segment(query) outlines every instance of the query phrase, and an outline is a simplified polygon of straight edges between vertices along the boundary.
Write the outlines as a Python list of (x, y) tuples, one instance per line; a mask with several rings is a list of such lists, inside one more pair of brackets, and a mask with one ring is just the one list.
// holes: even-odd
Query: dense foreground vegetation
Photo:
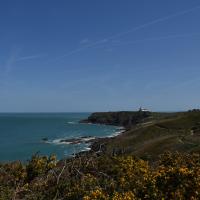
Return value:
[(46, 157), (44, 156), (34, 155), (31, 160), (24, 164), (20, 162), (15, 162), (7, 164), (1, 164), (0, 169), (0, 200), (13, 199), (46, 199), (76, 199), (93, 200), (97, 199), (106, 200), (121, 200), (144, 199), (200, 199), (200, 155), (196, 153), (191, 155), (187, 154), (173, 153), (168, 152), (160, 156), (158, 160), (151, 163), (133, 156), (113, 156), (92, 154), (81, 156), (71, 159), (57, 162), (55, 156)]

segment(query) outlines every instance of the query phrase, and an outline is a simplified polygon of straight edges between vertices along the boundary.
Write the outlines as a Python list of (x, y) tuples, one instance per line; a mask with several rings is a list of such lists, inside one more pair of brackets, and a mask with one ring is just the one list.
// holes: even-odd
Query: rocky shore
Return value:
[[(119, 126), (119, 130), (116, 135), (112, 135), (107, 137), (91, 137), (91, 136), (57, 140), (56, 142), (60, 144), (74, 144), (83, 143), (87, 144), (87, 149), (83, 152), (76, 154), (76, 156), (93, 153), (115, 155), (125, 154), (128, 155), (132, 154), (149, 160), (157, 158), (159, 154), (163, 153), (167, 150), (176, 151), (195, 151), (198, 149), (200, 141), (199, 137), (200, 133), (199, 122), (200, 116), (199, 112), (194, 111), (184, 112), (175, 112), (171, 113), (159, 112), (140, 112), (142, 111), (128, 112), (124, 111), (122, 112), (113, 112), (93, 113), (86, 119), (79, 122), (83, 123), (102, 124)], [(43, 141), (48, 143), (48, 140), (44, 139)]]
[(80, 121), (79, 123), (98, 124), (111, 125), (118, 126), (117, 131), (112, 135), (105, 137), (84, 136), (72, 138), (61, 139), (57, 139), (52, 141), (47, 138), (43, 138), (41, 142), (52, 144), (50, 143), (59, 144), (71, 144), (71, 145), (84, 143), (88, 145), (88, 149), (84, 151), (77, 154), (78, 155), (86, 153), (95, 152), (104, 152), (106, 144), (111, 141), (115, 138), (124, 133), (132, 127), (133, 125), (138, 123), (149, 116), (149, 114), (145, 112), (141, 113), (135, 112), (128, 112), (124, 111), (122, 112), (111, 112), (93, 113), (86, 119)]
[(89, 143), (94, 140), (96, 139), (98, 139), (92, 136), (82, 136), (80, 137), (71, 138), (63, 139), (59, 139), (55, 141), (49, 141), (48, 138), (43, 138), (42, 141), (46, 143), (51, 143), (66, 144), (76, 144), (85, 143)]
[[(118, 112), (96, 112), (91, 114), (88, 118), (81, 121), (79, 122), (82, 123), (101, 124), (119, 126), (119, 130), (118, 134), (108, 137), (100, 138), (96, 138), (90, 141), (91, 145), (89, 147), (91, 152), (104, 153), (106, 152), (108, 143), (112, 143), (112, 141), (117, 139), (118, 137), (122, 137), (131, 129), (132, 129), (139, 124), (144, 123), (148, 120), (151, 115), (151, 113), (147, 111), (148, 112), (136, 111), (122, 111)], [(113, 150), (113, 152), (117, 151), (118, 152), (123, 150)]]

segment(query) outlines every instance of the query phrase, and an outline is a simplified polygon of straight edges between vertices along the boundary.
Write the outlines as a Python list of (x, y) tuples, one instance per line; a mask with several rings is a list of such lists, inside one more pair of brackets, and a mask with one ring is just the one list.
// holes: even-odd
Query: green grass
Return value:
[(106, 147), (106, 151), (109, 155), (113, 153), (113, 151), (117, 152), (121, 152), (120, 149), (124, 151), (121, 151), (126, 154), (133, 154), (141, 157), (146, 156), (153, 158), (155, 158), (166, 151), (170, 151), (191, 152), (200, 152), (200, 112), (183, 112), (181, 113), (152, 113), (150, 118), (147, 118), (146, 123), (141, 123), (136, 126), (125, 133), (113, 139), (107, 141)]

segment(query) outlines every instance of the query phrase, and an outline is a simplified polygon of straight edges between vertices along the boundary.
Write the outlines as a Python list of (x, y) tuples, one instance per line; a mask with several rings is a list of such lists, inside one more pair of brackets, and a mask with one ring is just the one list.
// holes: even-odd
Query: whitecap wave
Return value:
[(70, 124), (77, 124), (77, 122), (72, 121), (70, 121), (66, 123)]
[(96, 139), (96, 137), (90, 137), (86, 138), (82, 138), (82, 141), (86, 142)]
[(90, 151), (92, 149), (89, 147), (85, 147), (81, 150), (82, 152), (86, 151)]
[(64, 145), (62, 144), (71, 145), (69, 144), (74, 145), (84, 144), (88, 143), (93, 140), (97, 138), (96, 137), (88, 136), (79, 136), (81, 137), (65, 138), (59, 138), (52, 140), (48, 140), (42, 141), (45, 143), (57, 145)]
[[(110, 138), (118, 136), (124, 132), (125, 130), (123, 127), (119, 129), (112, 134), (108, 136)], [(122, 128), (123, 128), (123, 129), (122, 130)]]
[(124, 132), (125, 128), (123, 127), (118, 127), (115, 129), (119, 130), (123, 130)]
[[(72, 144), (70, 142), (64, 142), (64, 141), (62, 141), (63, 140), (63, 138), (60, 138), (60, 139), (54, 139), (54, 140), (52, 140), (52, 142), (51, 142), (52, 144), (61, 145), (61, 144)], [(61, 141), (62, 141), (62, 142)]]

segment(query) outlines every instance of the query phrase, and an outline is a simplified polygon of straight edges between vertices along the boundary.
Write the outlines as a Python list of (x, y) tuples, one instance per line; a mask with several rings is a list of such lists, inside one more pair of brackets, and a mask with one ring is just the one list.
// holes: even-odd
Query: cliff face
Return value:
[[(141, 117), (135, 119), (143, 121), (146, 123), (142, 123), (136, 128), (131, 128), (124, 133), (116, 137), (112, 138), (103, 139), (93, 143), (91, 147), (95, 151), (99, 151), (99, 149), (105, 153), (111, 155), (117, 155), (124, 154), (128, 155), (132, 154), (142, 158), (150, 160), (157, 160), (159, 155), (167, 151), (176, 152), (174, 151), (191, 153), (192, 152), (196, 153), (200, 153), (200, 111), (194, 110), (189, 112), (171, 113), (155, 113), (151, 112), (149, 117), (139, 118)], [(122, 120), (121, 122), (126, 122)]]
[(80, 122), (87, 123), (91, 123), (102, 124), (111, 125), (122, 126), (128, 128), (129, 128), (132, 126), (142, 122), (146, 120), (145, 119), (151, 116), (151, 113), (149, 112), (136, 111), (134, 112), (123, 111), (121, 112), (96, 112), (91, 114), (87, 119)]

